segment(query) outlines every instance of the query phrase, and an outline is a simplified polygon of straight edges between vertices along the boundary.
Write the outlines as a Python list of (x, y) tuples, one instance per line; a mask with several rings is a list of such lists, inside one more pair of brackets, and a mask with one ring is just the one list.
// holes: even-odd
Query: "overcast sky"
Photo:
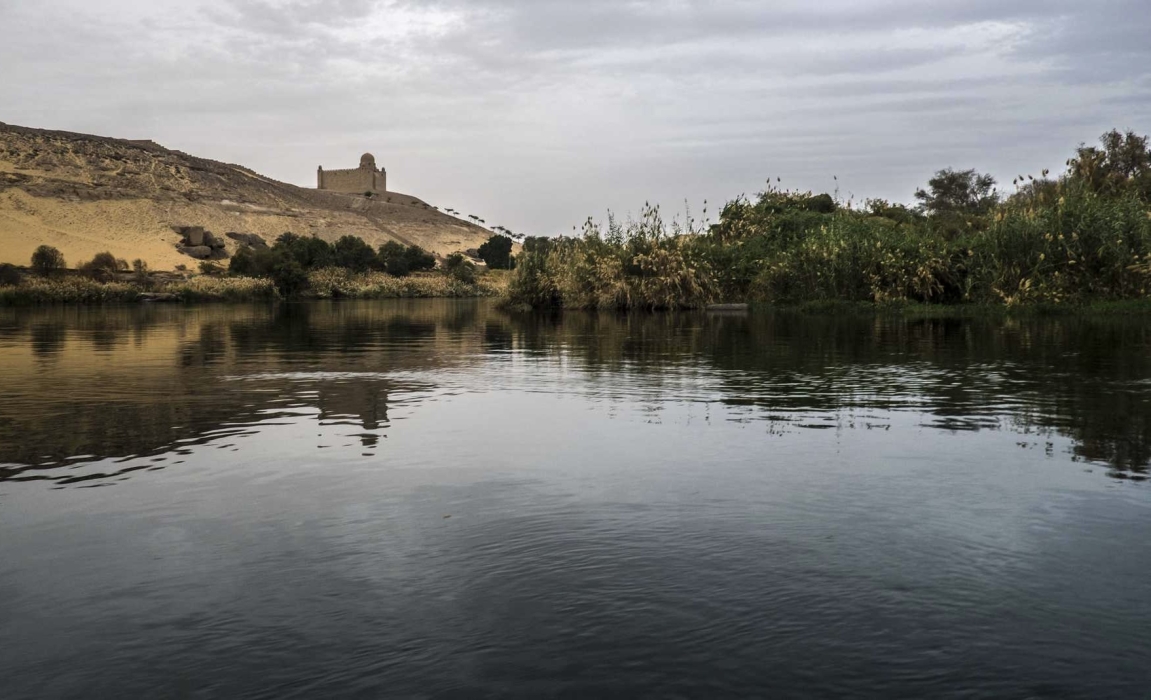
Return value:
[(724, 200), (762, 189), (765, 178), (780, 176), (784, 186), (832, 192), (837, 175), (841, 197), (907, 200), (934, 170), (947, 166), (988, 170), (1008, 185), (1013, 175), (1060, 169), (1076, 144), (1115, 127), (1151, 133), (1151, 2), (1147, 0), (830, 0), (627, 2), (612, 0), (179, 0), (0, 0), (0, 122), (132, 138), (151, 138), (166, 146), (248, 167), (281, 180), (314, 187), (316, 166), (355, 167), (366, 149), (388, 170), (390, 188), (530, 234), (562, 233), (592, 214), (637, 212), (648, 199), (679, 212), (687, 199), (697, 215), (705, 198), (713, 214)]

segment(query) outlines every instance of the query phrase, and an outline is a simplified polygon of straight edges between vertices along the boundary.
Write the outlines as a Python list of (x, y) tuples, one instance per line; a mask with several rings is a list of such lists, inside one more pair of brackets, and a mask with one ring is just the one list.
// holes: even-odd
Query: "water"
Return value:
[(1137, 697), (1151, 689), (1151, 353), (1151, 323), (1127, 319), (936, 320), (836, 319), (788, 314), (507, 317), (485, 302), (430, 300), (306, 305), (0, 310), (0, 697), (745, 697), (750, 696)]

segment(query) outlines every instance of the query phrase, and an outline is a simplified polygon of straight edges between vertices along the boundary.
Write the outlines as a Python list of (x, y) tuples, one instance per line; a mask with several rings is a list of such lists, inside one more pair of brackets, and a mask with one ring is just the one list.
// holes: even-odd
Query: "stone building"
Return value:
[(317, 189), (349, 194), (365, 195), (369, 193), (374, 195), (386, 192), (386, 171), (381, 168), (377, 169), (374, 156), (367, 152), (361, 157), (359, 169), (324, 170), (321, 165), (317, 170)]

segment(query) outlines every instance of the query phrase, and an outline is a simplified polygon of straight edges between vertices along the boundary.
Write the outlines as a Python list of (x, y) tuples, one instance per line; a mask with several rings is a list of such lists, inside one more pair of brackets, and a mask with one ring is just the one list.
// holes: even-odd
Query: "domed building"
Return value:
[(347, 194), (366, 196), (374, 196), (386, 191), (386, 170), (377, 167), (375, 157), (370, 153), (366, 153), (361, 156), (359, 168), (353, 169), (324, 170), (322, 166), (317, 169), (317, 189)]

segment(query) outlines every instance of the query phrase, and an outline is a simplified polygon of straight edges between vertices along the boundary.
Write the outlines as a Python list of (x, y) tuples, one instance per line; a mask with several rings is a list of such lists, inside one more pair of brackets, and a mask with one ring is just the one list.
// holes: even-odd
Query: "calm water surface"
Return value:
[(425, 301), (301, 305), (0, 310), (0, 698), (189, 697), (745, 697), (750, 696), (1147, 697), (1151, 684), (1151, 322), (1127, 319), (931, 320), (814, 317), (790, 314), (508, 317), (484, 302)]

